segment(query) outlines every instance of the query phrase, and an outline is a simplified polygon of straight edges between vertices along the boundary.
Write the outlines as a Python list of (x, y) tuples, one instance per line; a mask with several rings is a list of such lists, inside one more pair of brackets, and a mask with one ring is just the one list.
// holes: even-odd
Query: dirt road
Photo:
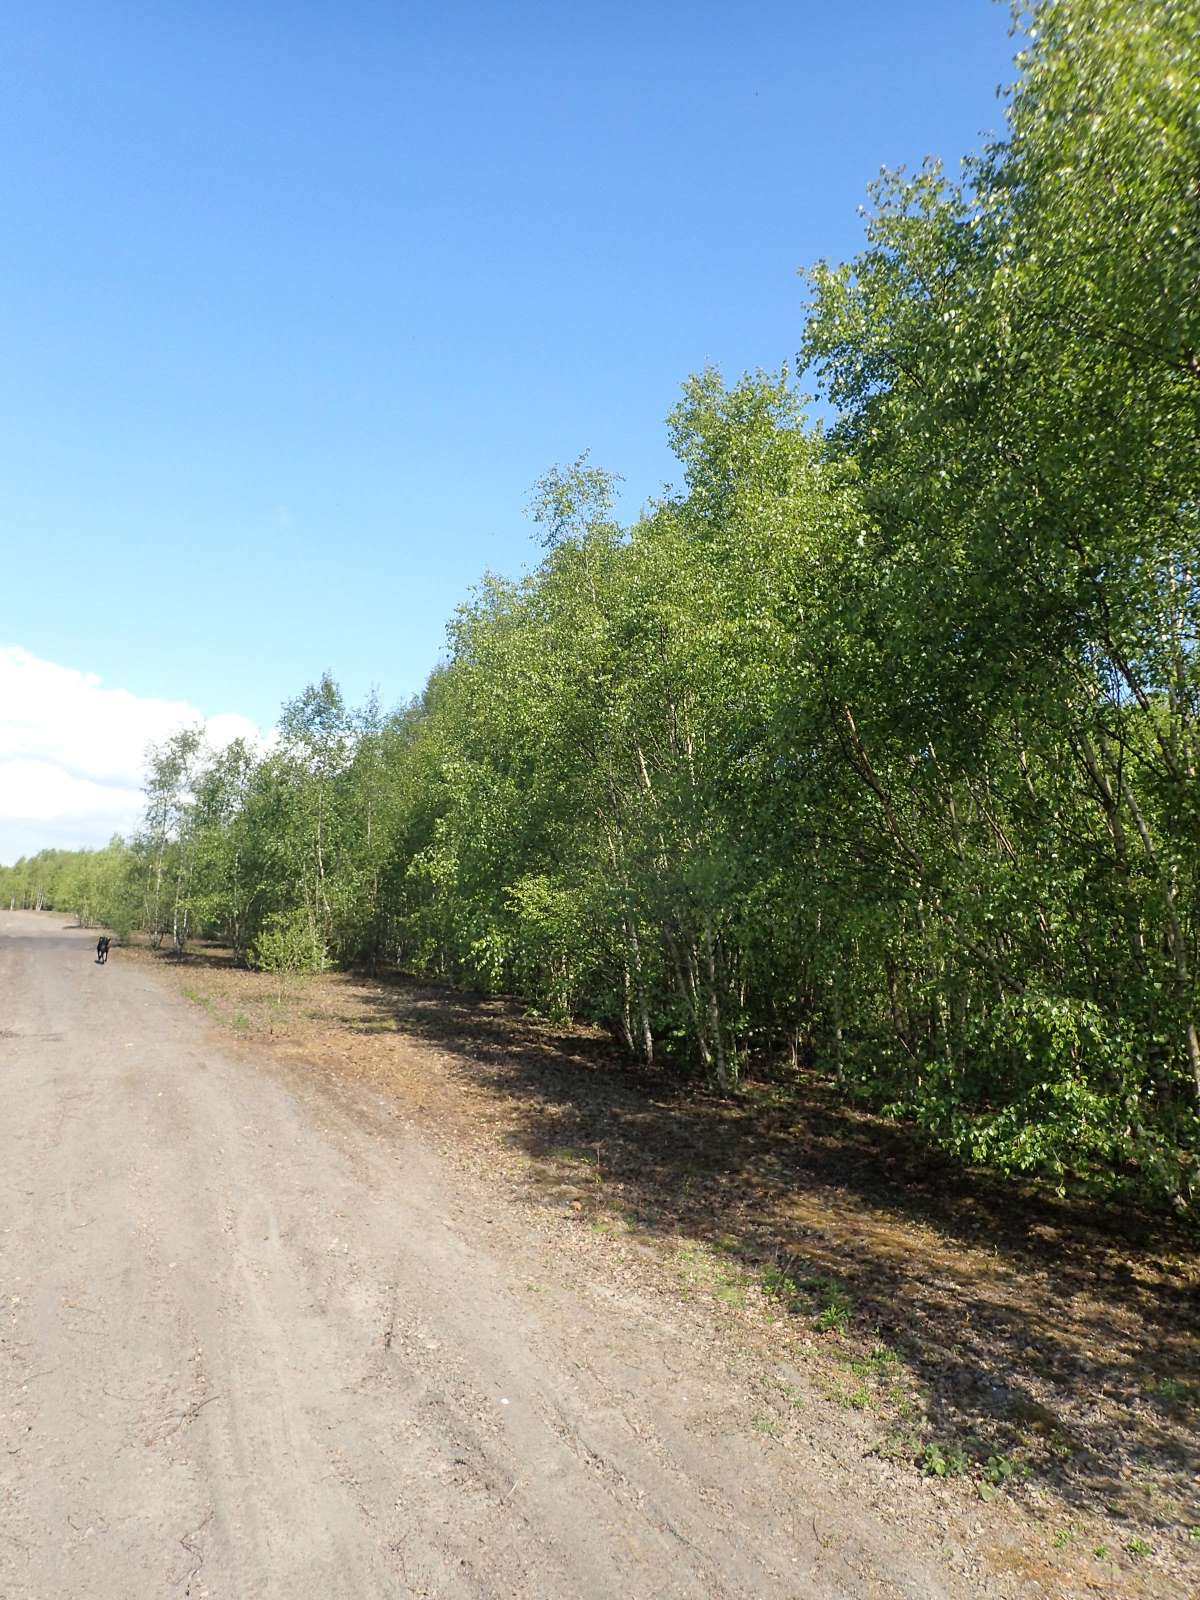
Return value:
[(753, 1402), (740, 1380), (651, 1300), (565, 1280), (561, 1265), (478, 1185), (463, 1184), (391, 1107), (359, 1105), (223, 1048), (192, 1009), (116, 952), (107, 967), (93, 963), (94, 936), (65, 928), (61, 916), (0, 913), (0, 1600), (410, 1596), (567, 1598), (938, 1596), (959, 1590), (824, 1480), (819, 1460), (797, 1460), (746, 1426)]

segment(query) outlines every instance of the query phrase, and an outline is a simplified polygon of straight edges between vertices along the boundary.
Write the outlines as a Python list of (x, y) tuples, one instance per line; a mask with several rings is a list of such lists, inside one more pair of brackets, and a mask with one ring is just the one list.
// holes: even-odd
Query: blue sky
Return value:
[(801, 335), (804, 263), (856, 249), (866, 186), (882, 166), (964, 154), (1003, 123), (995, 86), (1012, 78), (1007, 8), (987, 0), (843, 0), (843, 4), (431, 5), (210, 0), (148, 5), (42, 3), (6, 7), (0, 22), (3, 250), (0, 307), (0, 528), (8, 595), (0, 640), (127, 692), (271, 723), (280, 702), (328, 666), (356, 699), (376, 684), (388, 703), (417, 691), (441, 649), (446, 618), (485, 567), (515, 573), (534, 554), (522, 508), (539, 473), (582, 452), (626, 477), (626, 516), (675, 475), (662, 424), (686, 375), (712, 361), (731, 374), (788, 359)]

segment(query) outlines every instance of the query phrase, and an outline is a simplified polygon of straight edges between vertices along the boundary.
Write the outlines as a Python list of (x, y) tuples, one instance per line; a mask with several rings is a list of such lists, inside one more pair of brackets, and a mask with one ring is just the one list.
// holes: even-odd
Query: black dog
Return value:
[(96, 959), (99, 964), (103, 964), (107, 962), (110, 944), (110, 940), (109, 936), (101, 936), (98, 941), (97, 946), (97, 954)]

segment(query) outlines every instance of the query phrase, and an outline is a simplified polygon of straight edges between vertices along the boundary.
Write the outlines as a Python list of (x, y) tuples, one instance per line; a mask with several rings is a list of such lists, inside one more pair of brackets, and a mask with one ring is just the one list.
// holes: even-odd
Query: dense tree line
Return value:
[(268, 966), (387, 963), (607, 1023), (633, 1058), (698, 1074), (724, 1089), (765, 1063), (829, 1072), (844, 1090), (915, 1121), (940, 1148), (1002, 1169), (1088, 1179), (1186, 1207), (1200, 1197), (1199, 600), (1200, 553), (1200, 9), (1195, 0), (1057, 0), (1028, 15), (1006, 136), (952, 178), (936, 166), (877, 186), (864, 252), (844, 267), (816, 269), (800, 362), (829, 397), (837, 423), (811, 425), (790, 375), (691, 379), (668, 426), (686, 484), (624, 528), (612, 518), (613, 481), (583, 460), (544, 479), (533, 506), (545, 556), (526, 579), (487, 578), (450, 626), (448, 654), (418, 702), (393, 715), (348, 708), (328, 677), (285, 707), (272, 749), (207, 751), (195, 730), (154, 752), (143, 835), (99, 852), (38, 857), (2, 874), (4, 898), (48, 902), (184, 947), (193, 932), (220, 934), (244, 960)]

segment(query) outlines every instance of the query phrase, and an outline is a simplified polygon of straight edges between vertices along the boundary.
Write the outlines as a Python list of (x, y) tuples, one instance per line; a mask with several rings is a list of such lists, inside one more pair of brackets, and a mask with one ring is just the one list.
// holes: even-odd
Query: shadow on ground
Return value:
[[(1200, 1340), (1200, 1249), (1195, 1238), (1158, 1219), (1063, 1202), (933, 1161), (905, 1131), (840, 1104), (821, 1082), (749, 1086), (732, 1102), (626, 1069), (604, 1036), (529, 1019), (509, 1004), (412, 984), (343, 981), (355, 1003), (339, 1020), (353, 1031), (398, 1030), (434, 1046), (457, 1074), (495, 1090), (507, 1108), (507, 1138), (562, 1196), (561, 1168), (574, 1162), (588, 1205), (640, 1233), (705, 1241), (782, 1297), (799, 1329), (844, 1323), (847, 1349), (894, 1351), (926, 1397), (921, 1445), (933, 1437), (996, 1475), (1023, 1463), (1081, 1509), (1102, 1506), (1139, 1527), (1200, 1525)], [(895, 1447), (914, 1448), (900, 1427)]]

